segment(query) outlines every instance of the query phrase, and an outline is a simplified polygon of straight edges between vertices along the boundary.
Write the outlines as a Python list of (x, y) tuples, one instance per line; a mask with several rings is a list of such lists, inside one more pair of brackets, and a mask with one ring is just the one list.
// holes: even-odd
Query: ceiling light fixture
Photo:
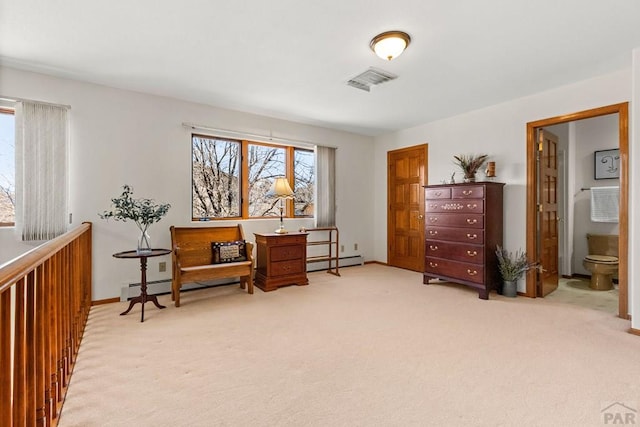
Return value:
[(400, 31), (387, 31), (376, 36), (371, 40), (370, 45), (371, 49), (382, 59), (390, 61), (400, 55), (410, 43), (411, 39), (407, 33)]

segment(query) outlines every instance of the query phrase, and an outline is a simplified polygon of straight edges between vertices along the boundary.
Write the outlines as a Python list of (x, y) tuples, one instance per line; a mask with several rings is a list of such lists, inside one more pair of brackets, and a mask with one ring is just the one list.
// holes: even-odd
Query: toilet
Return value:
[(583, 267), (591, 273), (591, 282), (589, 287), (594, 290), (609, 290), (613, 288), (613, 276), (617, 274), (618, 270), (618, 235), (607, 235), (587, 234), (588, 246), (588, 255), (583, 259)]

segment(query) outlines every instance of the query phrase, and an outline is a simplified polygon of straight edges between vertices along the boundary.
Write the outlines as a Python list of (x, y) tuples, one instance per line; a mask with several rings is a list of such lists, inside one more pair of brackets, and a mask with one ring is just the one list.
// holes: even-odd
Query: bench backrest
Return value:
[(177, 253), (181, 267), (186, 267), (211, 264), (212, 258), (211, 242), (223, 242), (240, 240), (244, 240), (244, 235), (241, 224), (231, 226), (195, 227), (170, 227), (172, 246), (174, 261)]

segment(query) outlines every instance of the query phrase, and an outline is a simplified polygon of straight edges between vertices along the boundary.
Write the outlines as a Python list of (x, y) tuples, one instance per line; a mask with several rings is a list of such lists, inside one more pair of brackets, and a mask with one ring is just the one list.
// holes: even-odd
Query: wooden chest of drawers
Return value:
[(493, 289), (500, 289), (501, 278), (499, 273), (495, 252), (497, 244), (502, 246), (503, 232), (503, 183), (485, 182), (425, 186), (425, 266), (423, 283), (428, 284), (429, 280), (436, 278), (473, 287), (478, 290), (480, 299), (488, 299), (489, 292)]
[(306, 249), (307, 233), (291, 232), (286, 234), (266, 233), (268, 234), (255, 233), (257, 253), (256, 262), (256, 271), (254, 284), (264, 291), (272, 291), (281, 286), (294, 284), (299, 285), (308, 285), (306, 270)]

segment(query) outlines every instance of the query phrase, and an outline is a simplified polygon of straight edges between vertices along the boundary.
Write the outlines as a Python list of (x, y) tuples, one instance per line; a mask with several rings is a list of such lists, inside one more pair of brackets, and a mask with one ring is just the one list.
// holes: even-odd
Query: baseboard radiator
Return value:
[[(171, 279), (166, 279), (147, 282), (147, 294), (152, 295), (169, 294), (171, 291)], [(182, 291), (186, 291), (196, 289), (208, 288), (209, 287), (239, 283), (237, 280), (229, 279), (223, 279), (211, 281), (194, 283), (190, 283), (182, 286)], [(120, 301), (126, 301), (136, 296), (140, 295), (140, 289), (141, 285), (139, 282), (126, 284), (121, 287), (121, 292)], [(361, 255), (340, 258), (339, 265), (340, 268), (360, 265), (364, 265), (364, 259)], [(328, 269), (328, 261), (323, 262), (309, 263), (307, 266), (307, 272), (326, 270)]]

